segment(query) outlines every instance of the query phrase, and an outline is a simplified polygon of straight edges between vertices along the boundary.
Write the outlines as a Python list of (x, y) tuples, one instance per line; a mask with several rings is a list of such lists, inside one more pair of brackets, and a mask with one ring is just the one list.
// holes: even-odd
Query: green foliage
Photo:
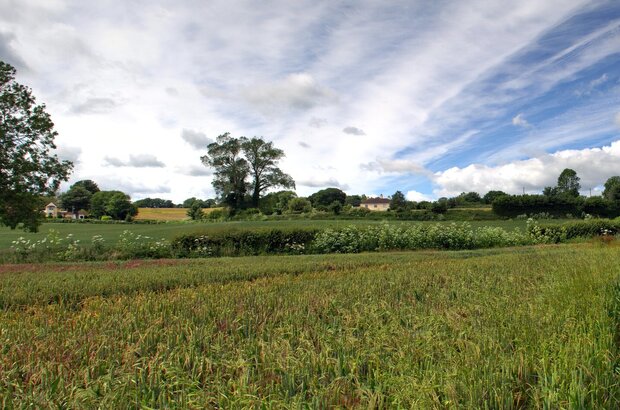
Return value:
[(54, 125), (44, 105), (37, 105), (31, 90), (15, 81), (16, 69), (0, 60), (0, 224), (14, 229), (21, 223), (26, 230), (37, 231), (42, 217), (42, 206), (41, 196), (54, 194), (61, 182), (67, 180), (73, 165), (70, 161), (62, 161), (50, 151), (56, 148), (54, 142), (57, 132), (53, 130)]
[[(274, 187), (295, 188), (295, 184), (292, 178), (280, 170), (277, 165), (280, 159), (284, 158), (284, 152), (280, 149), (274, 147), (272, 142), (267, 142), (260, 138), (232, 138), (228, 132), (219, 136), (215, 142), (208, 145), (208, 154), (200, 158), (204, 164), (215, 170), (213, 182), (213, 186), (223, 202), (235, 212), (244, 206), (246, 192), (251, 191), (251, 202), (253, 207), (258, 207), (261, 194), (269, 189)], [(246, 182), (248, 177), (252, 179), (251, 183)]]
[(483, 196), (482, 201), (483, 203), (488, 204), (492, 204), (495, 199), (501, 196), (503, 196), (507, 195), (505, 192), (497, 190), (493, 190), (488, 192)]
[(140, 200), (135, 201), (134, 204), (137, 208), (175, 208), (176, 206), (171, 200), (167, 200), (159, 198), (145, 198)]
[(260, 201), (260, 209), (263, 214), (268, 215), (276, 214), (280, 215), (287, 211), (289, 202), (293, 199), (297, 198), (297, 194), (293, 191), (280, 191), (267, 194)]
[(101, 191), (94, 194), (91, 199), (91, 215), (95, 218), (99, 219), (105, 215), (109, 216), (117, 220), (125, 220), (136, 215), (138, 211), (136, 206), (132, 204), (128, 195), (119, 191)]
[(580, 179), (577, 175), (576, 171), (566, 168), (568, 169), (564, 169), (558, 178), (557, 187), (557, 195), (564, 195), (575, 198), (579, 197), (580, 183)]
[(327, 211), (333, 213), (334, 215), (338, 215), (342, 212), (343, 206), (341, 202), (336, 200), (335, 200), (327, 207)]
[(69, 190), (60, 196), (61, 207), (69, 211), (76, 213), (81, 210), (86, 210), (90, 209), (91, 203), (92, 193), (82, 185), (78, 185), (74, 184)]
[(400, 191), (396, 191), (391, 197), (389, 209), (393, 211), (402, 211), (406, 209), (407, 207), (407, 201), (404, 194)]
[(364, 198), (361, 197), (363, 196), (357, 195), (347, 195), (345, 200), (345, 204), (347, 205), (351, 205), (353, 207), (359, 207)]
[(94, 181), (90, 180), (80, 180), (73, 184), (72, 187), (76, 187), (80, 186), (84, 188), (90, 192), (92, 194), (94, 194), (100, 191), (99, 187), (98, 186)]
[(331, 204), (335, 201), (337, 201), (344, 205), (346, 200), (346, 193), (341, 190), (337, 188), (326, 188), (315, 193), (309, 196), (308, 198), (312, 204), (313, 207), (319, 209), (325, 209)]
[(529, 221), (527, 230), (529, 235), (534, 239), (536, 243), (558, 243), (577, 238), (589, 238), (605, 234), (608, 235), (617, 235), (620, 231), (620, 221), (600, 219), (590, 219), (592, 220), (570, 222), (561, 224), (543, 224), (533, 221)]
[(272, 229), (270, 230), (232, 231), (210, 234), (203, 234), (199, 233), (182, 235), (172, 240), (172, 249), (175, 254), (182, 257), (242, 256), (247, 255), (274, 254), (293, 254), (306, 253), (310, 243), (318, 231), (311, 229), (296, 229), (286, 230)]
[(282, 150), (274, 147), (272, 142), (267, 142), (260, 138), (252, 138), (240, 137), (241, 145), (250, 169), (252, 193), (252, 206), (258, 209), (261, 194), (271, 188), (280, 187), (284, 188), (295, 189), (295, 183), (291, 176), (285, 173), (278, 168), (278, 162), (285, 156)]
[(554, 216), (559, 216), (564, 217), (566, 214), (581, 215), (584, 199), (580, 197), (573, 197), (569, 195), (558, 195), (554, 196), (538, 195), (510, 195), (508, 196), (501, 196), (495, 199), (492, 205), (493, 211), (498, 215), (504, 217), (516, 217), (519, 215), (528, 215), (540, 213), (547, 213)]
[(292, 198), (288, 203), (288, 212), (293, 214), (297, 214), (308, 213), (312, 211), (312, 206), (309, 200), (305, 198)]
[(201, 205), (198, 201), (194, 201), (191, 206), (188, 210), (187, 212), (187, 216), (192, 220), (202, 220), (204, 217), (204, 213), (202, 209)]
[(604, 187), (603, 197), (609, 201), (620, 203), (620, 176), (612, 176), (605, 182)]

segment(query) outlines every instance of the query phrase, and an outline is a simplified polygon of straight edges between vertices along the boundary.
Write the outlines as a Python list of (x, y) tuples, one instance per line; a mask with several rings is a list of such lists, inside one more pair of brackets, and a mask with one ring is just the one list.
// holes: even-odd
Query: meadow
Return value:
[[(212, 233), (232, 230), (277, 229), (343, 227), (350, 225), (375, 225), (386, 223), (399, 225), (422, 224), (450, 223), (454, 221), (384, 221), (362, 220), (302, 220), (260, 221), (193, 222), (171, 222), (155, 224), (121, 224), (59, 223), (43, 223), (38, 233), (30, 233), (19, 230), (11, 230), (5, 227), (0, 227), (0, 250), (9, 248), (12, 242), (21, 237), (34, 241), (43, 239), (51, 230), (55, 230), (63, 237), (71, 233), (75, 239), (85, 243), (89, 242), (93, 235), (101, 235), (107, 243), (115, 243), (124, 230), (129, 230), (136, 234), (142, 235), (157, 239), (161, 238), (170, 240), (179, 235), (197, 232)], [(517, 227), (524, 229), (526, 225), (525, 220), (490, 220), (488, 221), (468, 221), (474, 228), (484, 226), (500, 227), (510, 231)]]
[(26, 265), (3, 265), (0, 270), (0, 405), (4, 408), (329, 408), (618, 408), (620, 404), (620, 379), (617, 371), (620, 310), (620, 248), (617, 241), (606, 243), (594, 240), (585, 243), (453, 252), (430, 251), (337, 255), (271, 256), (208, 259)]

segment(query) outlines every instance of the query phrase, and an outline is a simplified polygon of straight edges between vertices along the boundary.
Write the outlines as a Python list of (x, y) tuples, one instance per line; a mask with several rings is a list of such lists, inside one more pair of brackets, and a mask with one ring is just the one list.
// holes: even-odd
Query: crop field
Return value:
[(617, 241), (606, 245), (595, 241), (587, 243), (457, 252), (437, 251), (360, 254), (263, 257), (0, 266), (0, 408), (203, 408), (602, 408), (620, 407), (620, 378), (617, 371), (620, 310), (620, 248)]
[[(138, 234), (158, 239), (171, 239), (181, 234), (196, 232), (219, 232), (229, 230), (262, 229), (275, 228), (308, 228), (341, 227), (349, 225), (375, 225), (385, 222), (366, 220), (283, 220), (281, 221), (240, 221), (195, 223), (191, 222), (173, 222), (158, 224), (100, 224), (78, 223), (44, 223), (38, 233), (29, 233), (0, 226), (0, 250), (10, 248), (11, 242), (21, 237), (31, 240), (41, 240), (47, 235), (50, 229), (58, 231), (61, 237), (71, 234), (77, 239), (84, 243), (89, 243), (93, 235), (101, 235), (108, 243), (114, 243), (126, 229)], [(488, 221), (468, 221), (473, 227), (486, 226), (495, 226), (510, 230), (517, 227), (524, 229), (526, 225), (525, 220), (492, 220)], [(442, 222), (434, 221), (390, 221), (386, 223), (397, 224), (453, 223), (446, 221)]]
[(150, 220), (173, 221), (179, 221), (188, 219), (187, 213), (187, 209), (183, 208), (138, 208), (138, 214), (136, 217), (137, 220)]

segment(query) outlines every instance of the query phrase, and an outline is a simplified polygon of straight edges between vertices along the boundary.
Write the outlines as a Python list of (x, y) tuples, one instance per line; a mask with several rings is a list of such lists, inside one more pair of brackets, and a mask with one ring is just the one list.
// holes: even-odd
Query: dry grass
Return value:
[[(188, 220), (189, 218), (187, 214), (188, 209), (184, 208), (138, 208), (138, 214), (135, 219), (140, 220), (150, 220), (173, 221), (177, 221)], [(221, 209), (219, 208), (210, 208), (202, 210), (206, 214), (216, 209)]]

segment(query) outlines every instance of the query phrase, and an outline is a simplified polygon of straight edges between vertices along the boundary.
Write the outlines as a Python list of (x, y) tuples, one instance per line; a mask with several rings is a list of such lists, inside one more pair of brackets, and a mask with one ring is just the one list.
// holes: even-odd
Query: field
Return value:
[(137, 220), (150, 220), (173, 221), (179, 221), (188, 219), (187, 213), (187, 209), (183, 208), (138, 208), (138, 214), (136, 217)]
[[(210, 222), (199, 223), (187, 222), (172, 222), (161, 224), (99, 224), (77, 223), (44, 223), (38, 233), (28, 233), (18, 230), (11, 230), (5, 227), (0, 227), (0, 250), (9, 248), (12, 241), (20, 237), (32, 240), (39, 240), (44, 238), (51, 229), (58, 231), (62, 237), (71, 234), (84, 243), (88, 243), (94, 235), (101, 235), (108, 243), (114, 243), (125, 229), (135, 233), (159, 239), (160, 238), (171, 239), (180, 234), (199, 231), (204, 232), (213, 232), (234, 229), (281, 228), (314, 227), (318, 228), (344, 226), (353, 224), (358, 225), (369, 225), (383, 223), (379, 221), (353, 220), (284, 220), (282, 221), (256, 221)], [(496, 226), (510, 230), (518, 227), (524, 229), (526, 225), (525, 220), (493, 220), (489, 221), (468, 221), (473, 227), (484, 226)], [(446, 222), (388, 221), (392, 224), (448, 223), (453, 222)]]
[(67, 408), (203, 408), (326, 408), (331, 407), (388, 408), (619, 408), (618, 344), (620, 247), (593, 242), (579, 244), (461, 252), (413, 252), (342, 255), (264, 257), (200, 260), (123, 262), (99, 264), (11, 265), (0, 266), (0, 407)]

